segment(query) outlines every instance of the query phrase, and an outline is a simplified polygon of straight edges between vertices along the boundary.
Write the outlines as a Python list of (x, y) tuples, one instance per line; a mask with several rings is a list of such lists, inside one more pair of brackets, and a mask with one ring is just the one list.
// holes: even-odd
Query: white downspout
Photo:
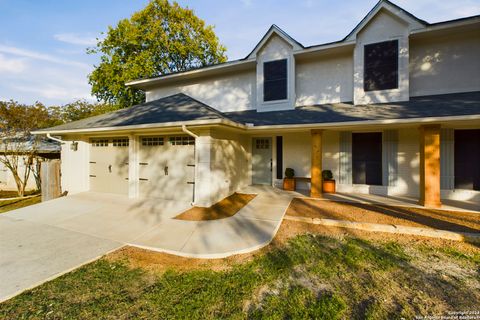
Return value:
[[(195, 190), (196, 186), (195, 184), (196, 170), (197, 172), (196, 165), (196, 144), (195, 142), (194, 149), (194, 160), (195, 164), (194, 165), (194, 175), (193, 173), (194, 182), (193, 180), (194, 186), (193, 185), (192, 207), (195, 203)], [(187, 129), (186, 125), (182, 125), (182, 131), (195, 138), (195, 141), (199, 136), (195, 134), (191, 131)]]
[(187, 129), (186, 125), (182, 125), (182, 131), (195, 138), (196, 140), (198, 137), (199, 136), (193, 133), (193, 132), (188, 129)]
[(60, 143), (63, 144), (67, 143), (66, 141), (53, 137), (52, 137), (50, 133), (48, 133), (46, 134), (47, 138)]

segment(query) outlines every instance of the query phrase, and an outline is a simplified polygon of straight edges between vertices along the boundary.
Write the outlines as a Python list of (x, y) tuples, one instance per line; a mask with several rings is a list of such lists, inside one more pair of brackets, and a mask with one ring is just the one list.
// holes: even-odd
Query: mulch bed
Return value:
[(213, 220), (226, 218), (234, 215), (248, 203), (257, 196), (254, 194), (247, 194), (235, 193), (230, 196), (218, 202), (210, 207), (193, 207), (175, 217), (175, 219), (191, 221), (196, 221)]
[(292, 216), (298, 216), (312, 218), (319, 218), (371, 223), (400, 225), (429, 228), (461, 232), (480, 233), (480, 212), (471, 212), (451, 211), (382, 205), (376, 204), (351, 203), (321, 200), (296, 198), (292, 200), (286, 214)]

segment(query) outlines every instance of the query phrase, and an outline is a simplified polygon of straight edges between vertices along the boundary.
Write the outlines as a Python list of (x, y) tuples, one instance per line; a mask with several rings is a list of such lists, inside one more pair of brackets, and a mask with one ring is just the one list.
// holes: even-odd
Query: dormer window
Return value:
[(270, 101), (283, 100), (287, 100), (287, 59), (281, 59), (283, 60), (270, 61), (264, 63), (264, 80), (263, 97), (265, 102)]
[(385, 90), (398, 88), (398, 40), (394, 40), (366, 45), (364, 47), (364, 91)]

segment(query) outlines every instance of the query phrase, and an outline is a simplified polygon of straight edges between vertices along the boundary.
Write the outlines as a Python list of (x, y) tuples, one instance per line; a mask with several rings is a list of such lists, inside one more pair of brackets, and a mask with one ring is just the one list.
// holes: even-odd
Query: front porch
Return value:
[[(410, 196), (396, 196), (380, 195), (364, 193), (352, 193), (338, 192), (334, 194), (328, 194), (326, 193), (322, 194), (322, 199), (339, 202), (367, 204), (378, 204), (388, 206), (416, 208), (425, 208), (419, 203), (418, 198)], [(480, 212), (480, 203), (471, 201), (463, 201), (448, 199), (443, 199), (441, 207), (437, 208), (441, 210), (450, 211)], [(302, 198), (310, 198), (310, 190), (297, 190), (294, 194)]]
[[(404, 205), (452, 210), (480, 210), (480, 191), (477, 183), (478, 175), (475, 170), (476, 155), (473, 146), (469, 148), (472, 152), (468, 153), (458, 149), (465, 148), (459, 138), (467, 134), (474, 135), (478, 133), (478, 124), (466, 123), (445, 123), (447, 124), (424, 125), (379, 126), (346, 128), (314, 129), (279, 132), (274, 136), (263, 135), (272, 140), (272, 163), (271, 172), (273, 185), (281, 189), (285, 168), (294, 168), (296, 177), (309, 177), (311, 182), (299, 182), (296, 190), (305, 195), (317, 198), (337, 198), (406, 206)], [(323, 195), (321, 174), (323, 170), (331, 170), (336, 181), (337, 195)], [(375, 138), (361, 144), (362, 136)], [(369, 148), (369, 144), (376, 143), (377, 147)], [(376, 153), (377, 157), (369, 157), (371, 153)]]

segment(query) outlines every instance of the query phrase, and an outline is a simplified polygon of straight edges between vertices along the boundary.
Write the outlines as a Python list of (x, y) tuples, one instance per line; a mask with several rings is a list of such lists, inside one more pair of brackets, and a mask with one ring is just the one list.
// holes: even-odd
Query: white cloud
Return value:
[(12, 58), (6, 57), (5, 55), (1, 54), (0, 55), (0, 72), (5, 73), (14, 73), (12, 74), (22, 73), (26, 68), (26, 63), (24, 59)]
[(79, 67), (84, 68), (90, 68), (89, 65), (81, 62), (69, 60), (47, 54), (42, 53), (23, 49), (11, 46), (0, 45), (0, 52), (6, 53), (11, 55), (28, 58), (36, 60), (40, 60), (54, 63), (59, 64)]
[(88, 46), (92, 46), (96, 44), (97, 42), (96, 37), (88, 35), (81, 35), (77, 33), (60, 33), (54, 35), (54, 38), (59, 41), (71, 44), (77, 45)]
[(32, 93), (39, 97), (49, 99), (57, 100), (72, 101), (78, 99), (82, 99), (93, 100), (93, 97), (89, 94), (88, 90), (81, 90), (85, 88), (77, 87), (63, 86), (56, 84), (40, 84), (36, 86), (12, 86), (13, 89), (23, 92)]
[(57, 104), (63, 104), (78, 99), (93, 99), (90, 94), (90, 86), (87, 79), (88, 73), (93, 70), (93, 66), (83, 62), (65, 59), (59, 55), (54, 55), (36, 51), (27, 50), (13, 46), (0, 45), (0, 95), (8, 100), (13, 99), (23, 103), (32, 103), (36, 101), (40, 101), (48, 105)]

